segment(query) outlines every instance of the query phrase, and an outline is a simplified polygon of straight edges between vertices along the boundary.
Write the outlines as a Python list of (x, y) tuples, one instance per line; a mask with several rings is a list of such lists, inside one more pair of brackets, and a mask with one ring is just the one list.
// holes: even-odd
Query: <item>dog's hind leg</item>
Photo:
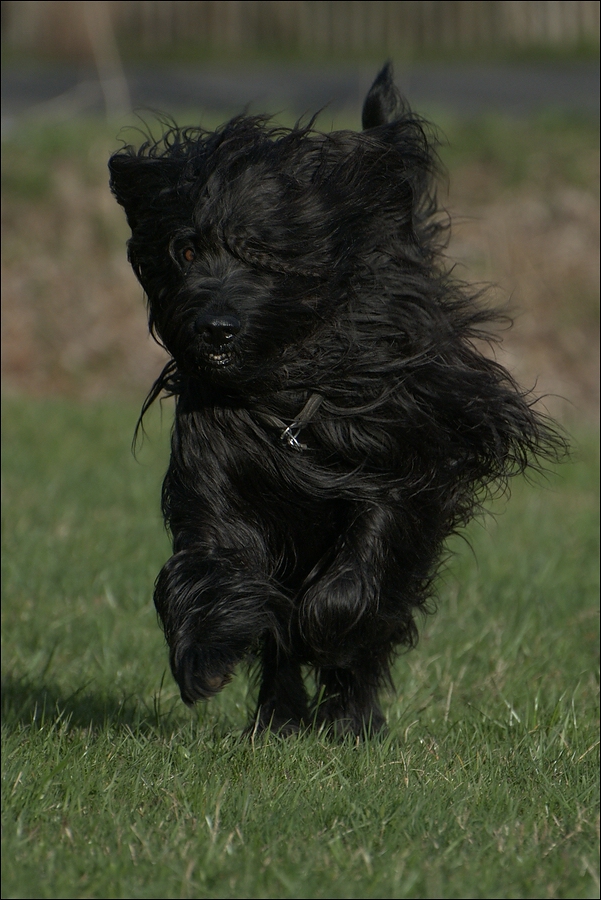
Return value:
[(379, 674), (377, 656), (350, 668), (323, 667), (317, 671), (317, 681), (318, 689), (313, 708), (313, 720), (315, 727), (324, 729), (334, 737), (339, 738), (349, 735), (356, 737), (369, 737), (381, 732), (386, 723), (378, 701), (378, 692), (382, 682), (387, 679), (387, 666), (385, 672)]
[(312, 717), (316, 726), (323, 727), (339, 736), (350, 734), (358, 736), (378, 733), (384, 725), (384, 718), (378, 704), (378, 691), (389, 679), (390, 650), (393, 636), (398, 630), (394, 619), (410, 618), (410, 613), (396, 597), (390, 601), (390, 582), (396, 580), (397, 569), (389, 549), (400, 544), (393, 515), (384, 505), (373, 504), (360, 512), (355, 507), (353, 520), (339, 543), (337, 551), (327, 567), (304, 592), (299, 608), (299, 629), (310, 650), (317, 672), (318, 691)]
[(296, 658), (288, 655), (279, 645), (271, 633), (265, 637), (262, 655), (261, 681), (256, 711), (246, 733), (250, 735), (270, 730), (285, 736), (296, 733), (309, 722), (307, 696), (300, 663)]

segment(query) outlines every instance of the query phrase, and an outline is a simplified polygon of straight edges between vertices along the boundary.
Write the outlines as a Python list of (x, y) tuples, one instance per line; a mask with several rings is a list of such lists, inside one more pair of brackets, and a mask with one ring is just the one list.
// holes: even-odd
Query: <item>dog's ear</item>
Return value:
[(404, 109), (404, 104), (400, 94), (394, 83), (392, 63), (388, 61), (379, 73), (369, 91), (365, 100), (362, 112), (362, 123), (363, 131), (389, 123), (400, 117)]
[(151, 207), (155, 205), (158, 197), (165, 196), (173, 191), (177, 183), (181, 167), (173, 162), (160, 158), (151, 158), (139, 155), (132, 147), (127, 147), (112, 155), (109, 161), (110, 187), (119, 204), (124, 208), (129, 226), (133, 230), (151, 211)]

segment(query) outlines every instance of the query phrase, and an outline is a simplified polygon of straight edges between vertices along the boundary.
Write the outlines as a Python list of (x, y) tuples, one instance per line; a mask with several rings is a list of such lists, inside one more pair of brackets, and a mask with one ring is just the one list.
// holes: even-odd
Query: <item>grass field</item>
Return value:
[(3, 692), (3, 898), (305, 898), (592, 898), (598, 896), (598, 579), (597, 574), (598, 438), (585, 431), (571, 461), (541, 487), (516, 483), (510, 503), (497, 505), (498, 516), (470, 528), (471, 551), (462, 540), (440, 583), (438, 613), (424, 622), (419, 648), (398, 660), (395, 691), (385, 699), (390, 734), (379, 742), (335, 745), (316, 733), (284, 741), (273, 736), (256, 744), (240, 738), (250, 702), (245, 672), (215, 700), (191, 713), (182, 705), (166, 668), (166, 654), (151, 602), (152, 581), (170, 550), (158, 514), (159, 485), (165, 463), (170, 411), (152, 413), (147, 441), (135, 462), (128, 449), (136, 410), (109, 402), (83, 405), (63, 400), (10, 400), (4, 403)]

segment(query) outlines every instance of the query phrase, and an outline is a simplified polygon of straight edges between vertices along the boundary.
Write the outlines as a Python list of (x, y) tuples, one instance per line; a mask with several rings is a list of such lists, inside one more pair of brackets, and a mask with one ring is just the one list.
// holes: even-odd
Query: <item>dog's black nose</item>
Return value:
[(237, 317), (229, 315), (217, 315), (209, 313), (204, 313), (197, 318), (194, 326), (197, 333), (204, 336), (206, 341), (218, 347), (225, 345), (240, 331), (240, 322)]

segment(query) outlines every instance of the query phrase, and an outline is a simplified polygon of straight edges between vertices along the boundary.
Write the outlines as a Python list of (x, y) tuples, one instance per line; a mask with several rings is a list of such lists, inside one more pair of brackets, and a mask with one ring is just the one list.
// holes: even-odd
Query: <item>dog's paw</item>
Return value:
[(349, 737), (356, 739), (366, 739), (385, 734), (387, 727), (385, 718), (379, 709), (375, 706), (368, 709), (357, 709), (352, 706), (344, 706), (339, 703), (336, 697), (331, 700), (327, 700), (318, 705), (314, 717), (314, 727), (337, 741)]
[(259, 706), (253, 718), (249, 723), (243, 734), (251, 739), (267, 733), (273, 733), (281, 737), (288, 737), (299, 733), (306, 727), (303, 719), (289, 710), (278, 708), (273, 702), (267, 702)]
[(200, 700), (208, 700), (222, 690), (231, 680), (233, 676), (234, 662), (227, 664), (222, 661), (218, 662), (210, 657), (205, 651), (196, 647), (190, 647), (180, 652), (172, 654), (171, 664), (174, 677), (179, 686), (182, 699), (190, 707)]

